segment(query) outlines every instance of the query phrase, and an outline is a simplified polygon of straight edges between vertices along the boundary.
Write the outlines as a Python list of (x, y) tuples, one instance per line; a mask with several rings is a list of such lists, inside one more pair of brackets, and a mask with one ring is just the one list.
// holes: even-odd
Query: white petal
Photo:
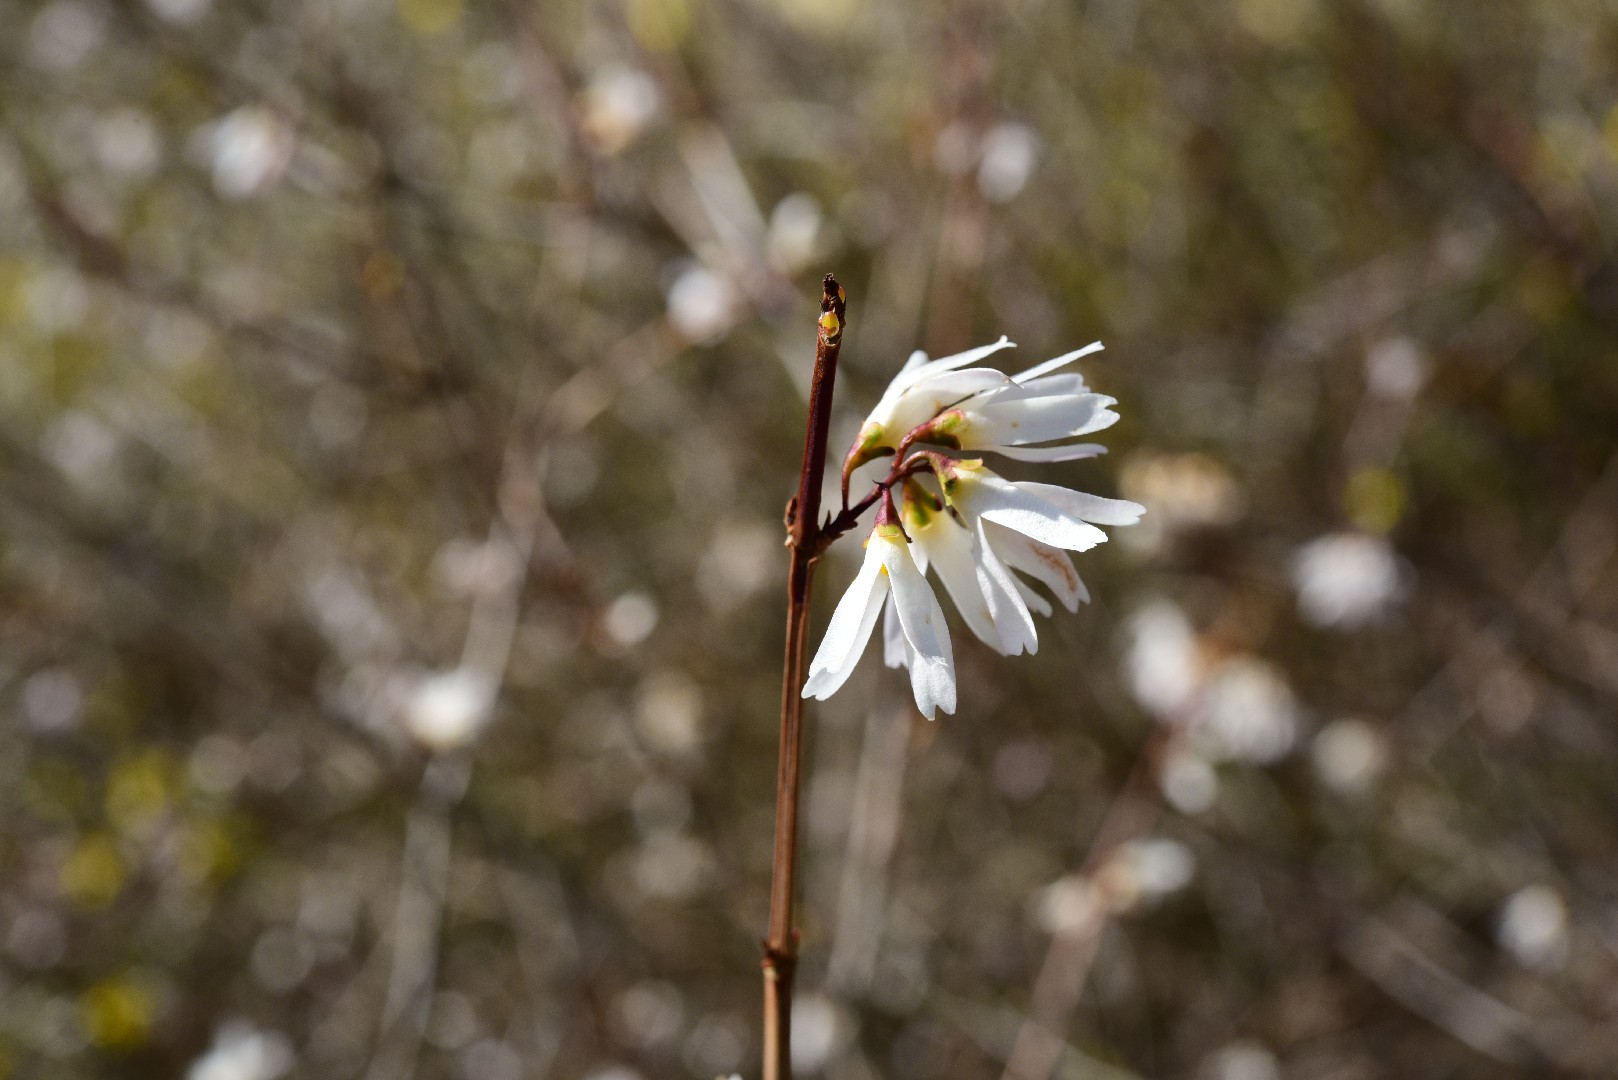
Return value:
[(977, 522), (974, 555), (977, 561), (977, 578), (999, 634), (1003, 651), (1009, 655), (1018, 655), (1025, 651), (1032, 655), (1038, 651), (1037, 633), (1031, 613), (1019, 594), (1015, 577), (999, 558), (987, 540), (985, 531), (987, 523), (979, 518)]
[(1072, 395), (1026, 396), (1022, 394), (996, 394), (967, 408), (973, 445), (1010, 445), (1047, 442), (1084, 435), (1109, 427), (1118, 420), (1118, 415), (1109, 408), (1116, 400), (1105, 395), (1084, 393)]
[(1061, 396), (1076, 396), (1094, 392), (1087, 385), (1082, 375), (1075, 373), (1067, 373), (1047, 376), (1025, 383), (1013, 383), (1018, 387), (1017, 396), (1031, 398)]
[(914, 423), (920, 423), (930, 419), (943, 409), (973, 395), (1011, 385), (1006, 374), (990, 368), (971, 368), (963, 370), (944, 372), (918, 380), (904, 389), (890, 411), (916, 417)]
[(988, 368), (973, 368), (959, 371), (945, 371), (922, 379), (896, 390), (891, 388), (870, 414), (867, 421), (880, 424), (889, 443), (894, 444), (913, 428), (931, 419), (944, 409), (974, 395), (1012, 385), (1004, 373)]
[(1039, 364), (1013, 377), (1016, 382), (1025, 383), (1055, 371), (1080, 358), (1100, 351), (1105, 347), (1098, 341), (1079, 349)]
[(978, 475), (962, 477), (952, 498), (958, 502), (964, 514), (982, 517), (1045, 543), (1068, 550), (1085, 551), (1106, 540), (1105, 533), (1044, 499), (983, 469)]
[(989, 446), (980, 448), (1015, 460), (1046, 463), (1085, 459), (1103, 455), (1108, 450), (1104, 445), (1092, 443), (1078, 443), (1053, 446), (1024, 447), (1018, 446)]
[(985, 531), (988, 543), (1008, 566), (1028, 575), (1047, 586), (1068, 611), (1076, 611), (1079, 602), (1088, 602), (1089, 595), (1073, 566), (1071, 558), (1066, 551), (1038, 541), (1000, 525), (990, 523)]
[(915, 565), (906, 545), (884, 542), (884, 557), (903, 634), (912, 651), (908, 657), (913, 694), (918, 708), (926, 718), (933, 719), (938, 709), (952, 714), (956, 706), (956, 687), (952, 654), (943, 612), (931, 588)]
[(840, 688), (854, 669), (869, 639), (889, 587), (888, 575), (883, 573), (882, 548), (877, 537), (869, 540), (862, 568), (839, 602), (828, 625), (820, 646), (810, 665), (808, 677), (802, 692), (803, 696), (824, 700)]
[(1036, 592), (1022, 581), (1018, 580), (1015, 583), (1018, 594), (1031, 611), (1042, 616), (1048, 617), (1054, 612), (1050, 602)]
[(933, 515), (926, 528), (911, 527), (915, 542), (912, 547), (918, 568), (925, 573), (929, 566), (935, 571), (965, 622), (974, 635), (992, 648), (1002, 652), (1002, 636), (997, 629), (977, 577), (974, 537), (947, 513), (941, 512)]
[(924, 350), (918, 349), (912, 352), (905, 363), (900, 370), (900, 374), (911, 372), (928, 362), (928, 358), (927, 354)]
[(1110, 499), (1054, 485), (1030, 482), (1016, 484), (1020, 489), (1035, 495), (1080, 519), (1097, 524), (1123, 526), (1136, 524), (1146, 511), (1144, 507), (1131, 501)]
[(897, 668), (906, 666), (906, 654), (907, 650), (892, 597), (890, 590), (883, 607), (883, 655), (885, 667)]
[(889, 392), (913, 385), (921, 379), (938, 373), (968, 366), (1003, 349), (1016, 346), (1003, 336), (995, 343), (921, 364), (913, 368), (908, 366), (898, 374), (890, 385)]

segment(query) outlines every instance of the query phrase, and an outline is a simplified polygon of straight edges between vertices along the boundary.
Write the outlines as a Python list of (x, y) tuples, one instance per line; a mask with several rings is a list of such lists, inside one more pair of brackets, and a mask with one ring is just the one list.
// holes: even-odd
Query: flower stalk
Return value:
[(798, 940), (793, 920), (802, 742), (802, 688), (809, 607), (814, 565), (825, 544), (838, 533), (837, 522), (820, 523), (820, 506), (833, 394), (847, 298), (832, 274), (824, 279), (806, 434), (797, 495), (788, 504), (786, 519), (791, 556), (788, 580), (788, 613), (783, 676), (769, 924), (762, 960), (764, 993), (763, 1080), (791, 1080), (790, 1023)]

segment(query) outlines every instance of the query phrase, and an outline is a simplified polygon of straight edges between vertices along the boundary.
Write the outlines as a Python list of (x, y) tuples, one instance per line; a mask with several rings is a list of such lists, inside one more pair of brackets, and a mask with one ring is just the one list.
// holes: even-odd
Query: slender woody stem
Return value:
[(846, 306), (845, 293), (830, 273), (824, 279), (815, 364), (798, 492), (787, 508), (788, 544), (792, 551), (788, 585), (789, 604), (784, 662), (777, 786), (777, 803), (768, 936), (763, 944), (764, 1008), (763, 1080), (791, 1080), (790, 1021), (797, 953), (797, 934), (792, 925), (802, 736), (802, 682), (809, 606), (814, 564), (823, 546), (819, 516), (831, 406)]

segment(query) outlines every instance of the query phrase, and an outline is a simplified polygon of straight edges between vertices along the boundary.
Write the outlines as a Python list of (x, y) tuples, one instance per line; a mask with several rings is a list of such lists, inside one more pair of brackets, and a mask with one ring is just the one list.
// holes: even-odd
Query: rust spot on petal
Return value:
[(1069, 591), (1077, 591), (1078, 585), (1077, 575), (1069, 557), (1063, 552), (1042, 546), (1032, 546), (1032, 551), (1041, 561), (1055, 569), (1066, 583)]

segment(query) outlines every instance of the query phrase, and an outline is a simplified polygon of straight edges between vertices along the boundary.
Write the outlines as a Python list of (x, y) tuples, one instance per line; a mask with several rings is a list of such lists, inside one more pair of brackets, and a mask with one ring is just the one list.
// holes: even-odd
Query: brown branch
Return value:
[(782, 691), (776, 817), (768, 936), (763, 945), (764, 1005), (763, 1074), (764, 1080), (791, 1080), (790, 1019), (797, 954), (797, 935), (792, 925), (802, 736), (801, 732), (803, 668), (813, 567), (820, 551), (821, 529), (818, 523), (832, 398), (845, 314), (845, 293), (830, 273), (824, 279), (815, 364), (798, 492), (787, 508), (788, 544), (792, 551), (788, 582), (789, 602)]

